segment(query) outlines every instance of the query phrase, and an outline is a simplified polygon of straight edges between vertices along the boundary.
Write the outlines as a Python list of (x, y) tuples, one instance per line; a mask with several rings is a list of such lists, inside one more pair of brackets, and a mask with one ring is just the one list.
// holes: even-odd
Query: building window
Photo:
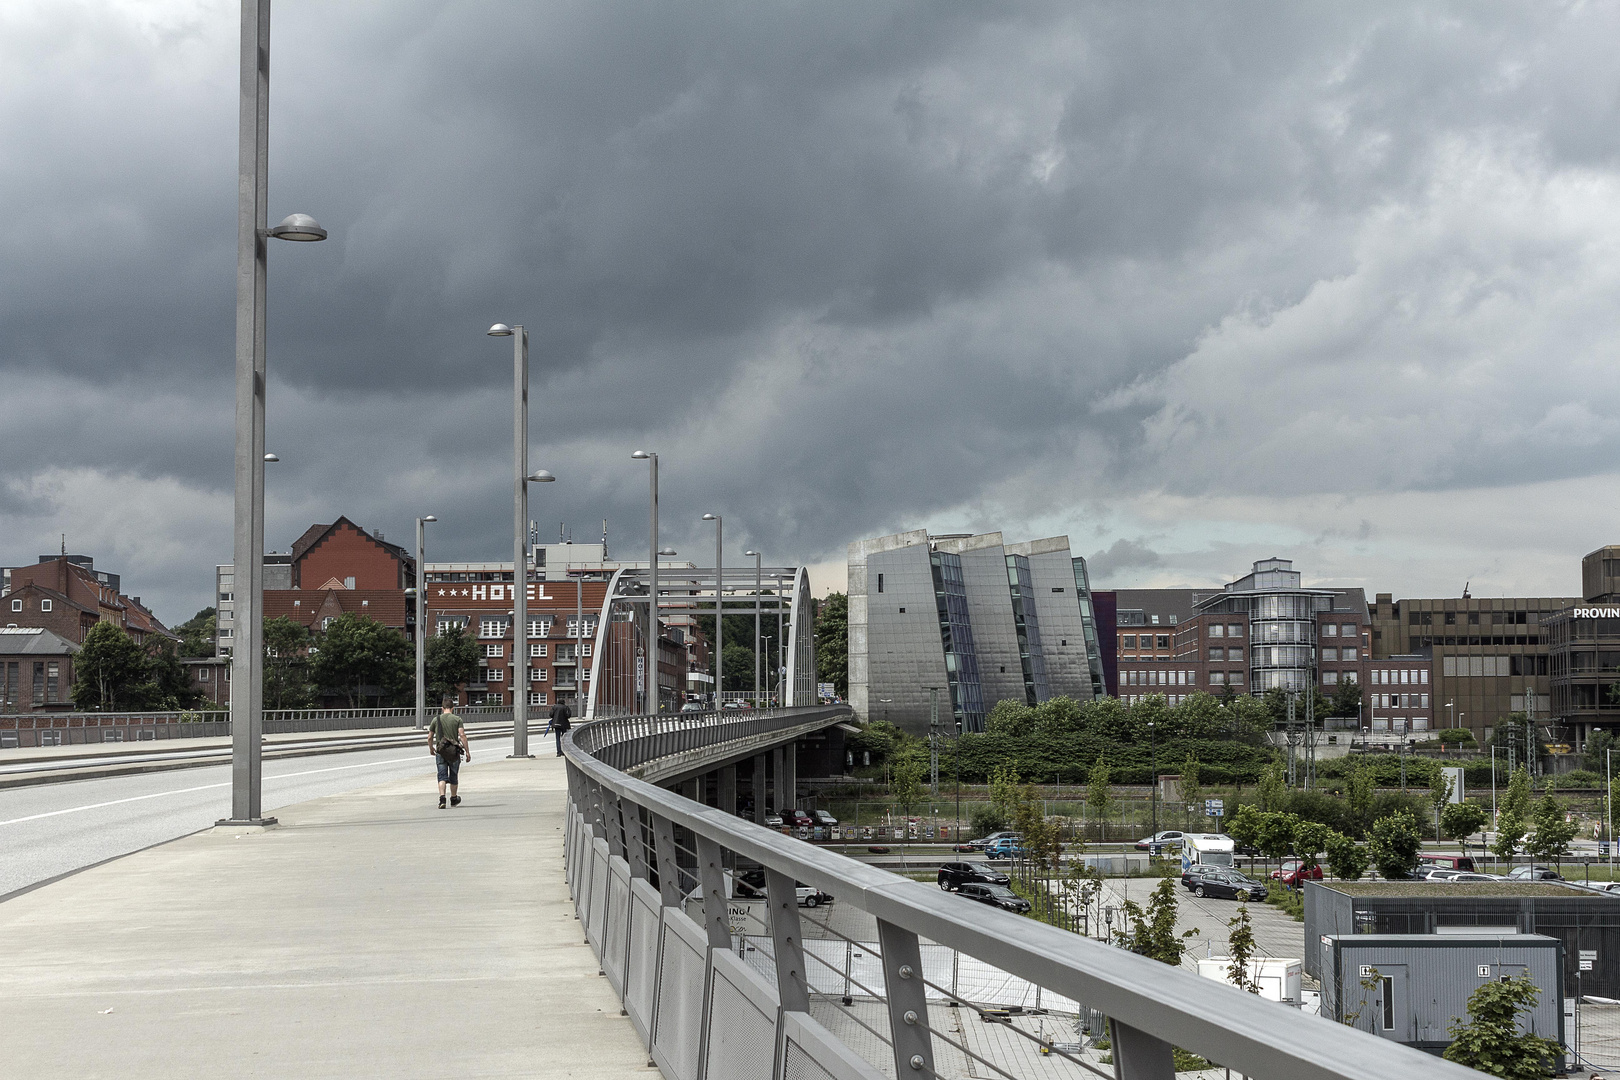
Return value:
[(884, 593), (884, 574), (880, 572), (877, 576), (877, 593)]
[(530, 648), (530, 657), (545, 658), (548, 654), (548, 645), (545, 643), (531, 643)]
[(1420, 669), (1418, 673), (1420, 684), (1427, 685), (1429, 681), (1429, 671), (1426, 669)]
[(548, 677), (547, 673), (547, 669), (538, 667), (530, 669), (530, 682), (546, 682)]
[(52, 609), (52, 601), (49, 599), (42, 599), (40, 602), (40, 610), (43, 612), (50, 612)]
[(51, 703), (58, 701), (60, 675), (59, 664), (55, 662), (46, 662), (46, 702)]
[(1227, 636), (1233, 638), (1239, 638), (1243, 636), (1243, 624), (1227, 624)]
[(1243, 647), (1230, 647), (1227, 651), (1227, 661), (1241, 661), (1243, 658)]
[[(1136, 635), (1124, 635), (1122, 641), (1122, 648), (1134, 650), (1136, 647)], [(14, 610), (21, 610), (20, 606), (20, 602), (16, 600)]]
[(528, 638), (542, 638), (549, 637), (553, 620), (549, 617), (528, 621)]
[(441, 618), (437, 620), (436, 633), (442, 635), (454, 630), (465, 628), (467, 620), (464, 618), (453, 618)]
[(491, 644), (486, 644), (484, 654), (486, 658), (498, 658), (504, 656), (504, 646), (498, 642)]
[(1208, 649), (1208, 659), (1212, 661), (1220, 661), (1224, 660), (1224, 649), (1217, 646), (1213, 646)]
[(580, 648), (582, 657), (590, 657), (592, 654), (592, 643), (586, 642), (581, 644)]
[(14, 612), (21, 612), (23, 609), (23, 601), (20, 599), (13, 599), (11, 603), (11, 610)]
[(1210, 624), (1207, 630), (1207, 636), (1211, 638), (1218, 638), (1224, 636), (1224, 624)]
[(1357, 658), (1357, 650), (1353, 647), (1344, 647), (1341, 651), (1341, 659), (1346, 662), (1354, 662)]
[(1355, 624), (1345, 624), (1340, 627), (1343, 636), (1350, 637), (1357, 637), (1357, 629)]
[(1152, 615), (1150, 620), (1153, 625), (1159, 625), (1160, 621), (1160, 617), (1157, 615)]
[(1322, 633), (1324, 637), (1334, 637), (1338, 635), (1338, 628), (1336, 624), (1329, 623), (1322, 626)]
[(1168, 650), (1170, 643), (1170, 639), (1168, 635), (1158, 635), (1156, 639), (1156, 644), (1158, 649)]
[(1423, 694), (1419, 695), (1420, 701), (1420, 705), (1419, 707), (1426, 710), (1430, 708), (1429, 695)]
[(1338, 649), (1334, 647), (1323, 647), (1321, 650), (1321, 660), (1324, 662), (1336, 662), (1338, 659)]
[(218, 599), (222, 602), (233, 602), (233, 593), (229, 592), (221, 592)]
[(487, 682), (505, 682), (505, 668), (496, 667), (486, 669), (485, 673)]
[(529, 705), (542, 706), (548, 705), (546, 693), (540, 692), (531, 692), (529, 695)]
[(1322, 677), (1323, 685), (1335, 685), (1338, 683), (1339, 673), (1335, 671), (1324, 671)]
[(218, 636), (223, 639), (233, 637), (233, 629), (229, 627), (218, 629)]
[(505, 637), (507, 625), (504, 620), (496, 619), (481, 619), (480, 624), (479, 636), (482, 638)]
[(328, 616), (322, 619), (322, 630), (324, 631), (329, 628), (335, 617)]

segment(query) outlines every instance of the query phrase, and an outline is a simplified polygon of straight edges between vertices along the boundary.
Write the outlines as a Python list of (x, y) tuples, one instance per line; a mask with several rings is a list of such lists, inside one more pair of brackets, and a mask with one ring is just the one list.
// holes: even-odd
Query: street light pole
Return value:
[(426, 726), (426, 711), (425, 654), (428, 623), (426, 609), (428, 591), (425, 580), (424, 545), (425, 524), (438, 521), (434, 515), (416, 518), (415, 582), (416, 602), (416, 698), (416, 727), (419, 731)]
[(1157, 803), (1156, 744), (1155, 727), (1154, 722), (1150, 720), (1147, 724), (1150, 737), (1151, 787), (1150, 791), (1152, 826), (1149, 834), (1156, 837), (1158, 832), (1157, 825)]
[(701, 520), (713, 520), (715, 524), (716, 607), (714, 647), (715, 651), (715, 669), (714, 708), (718, 710), (722, 707), (723, 629), (723, 520), (721, 515), (705, 514)]
[(648, 611), (649, 615), (643, 674), (643, 692), (645, 696), (645, 711), (654, 714), (660, 712), (660, 697), (657, 684), (658, 622), (659, 595), (658, 590), (659, 553), (658, 532), (658, 453), (637, 450), (631, 455), (634, 459), (647, 460), (650, 466), (649, 587)]
[(531, 758), (528, 750), (526, 659), (527, 589), (527, 543), (528, 423), (529, 349), (526, 327), (521, 324), (508, 325), (497, 322), (486, 332), (489, 337), (513, 337), (514, 387), (514, 528), (513, 610), (513, 719), (514, 723), (513, 758)]
[(270, 0), (242, 0), (239, 111), (238, 256), (236, 276), (236, 369), (233, 568), (232, 725), (232, 810), (222, 824), (273, 824), (275, 819), (262, 817), (262, 726), (263, 662), (262, 619), (264, 512), (267, 240), (320, 241), (328, 235), (311, 216), (292, 214), (275, 228), (267, 229), (267, 194), (270, 15)]
[(762, 587), (761, 566), (761, 554), (750, 549), (743, 554), (754, 557), (756, 562), (756, 586), (754, 597), (755, 628), (754, 633), (754, 708), (759, 708), (760, 690), (760, 677), (761, 619), (760, 592)]

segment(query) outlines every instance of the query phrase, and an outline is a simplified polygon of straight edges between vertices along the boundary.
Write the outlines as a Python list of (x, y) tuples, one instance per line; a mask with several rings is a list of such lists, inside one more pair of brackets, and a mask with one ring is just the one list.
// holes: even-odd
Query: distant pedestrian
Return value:
[(550, 722), (549, 727), (556, 735), (556, 752), (558, 757), (563, 756), (561, 745), (562, 736), (570, 729), (571, 712), (565, 703), (560, 700), (549, 711)]
[(462, 801), (458, 793), (459, 768), (463, 754), (469, 762), (471, 758), (464, 721), (453, 712), (453, 699), (447, 695), (442, 701), (442, 714), (433, 720), (429, 728), (429, 751), (436, 759), (440, 809), (446, 808), (446, 789), (448, 786), (449, 806), (459, 806)]

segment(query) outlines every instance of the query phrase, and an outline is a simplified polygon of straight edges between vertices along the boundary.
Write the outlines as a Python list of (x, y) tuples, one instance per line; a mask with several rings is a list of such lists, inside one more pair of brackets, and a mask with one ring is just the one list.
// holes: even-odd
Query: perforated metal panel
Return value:
[(607, 884), (609, 852), (606, 840), (595, 839), (591, 842), (589, 869), (590, 892), (588, 902), (586, 925), (586, 937), (600, 961), (607, 904)]
[(665, 907), (662, 911), (661, 944), (658, 966), (657, 987), (651, 1051), (655, 1062), (669, 1080), (698, 1080), (699, 1053), (703, 1026), (706, 943), (701, 929), (678, 910)]
[(624, 992), (624, 978), (630, 917), (629, 901), (630, 879), (628, 863), (618, 856), (612, 856), (609, 863), (605, 940), (605, 944), (601, 957), (603, 971), (615, 992), (622, 1000)]
[(884, 1076), (851, 1049), (839, 1041), (820, 1024), (805, 1013), (787, 1012), (782, 1014), (783, 1058), (782, 1080), (884, 1080)]
[(763, 1063), (774, 1062), (777, 1042), (776, 1021), (778, 999), (776, 989), (729, 952), (712, 951), (705, 1080), (753, 1080), (760, 1076)]
[(630, 928), (625, 990), (621, 998), (633, 1025), (645, 1044), (649, 1042), (655, 1001), (660, 939), (660, 900), (658, 892), (644, 880), (634, 879), (631, 884), (630, 903)]

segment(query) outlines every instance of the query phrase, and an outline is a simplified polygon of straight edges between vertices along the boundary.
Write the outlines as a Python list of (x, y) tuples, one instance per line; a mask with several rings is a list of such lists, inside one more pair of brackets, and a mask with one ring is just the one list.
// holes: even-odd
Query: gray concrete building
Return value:
[(848, 566), (850, 701), (862, 718), (885, 719), (913, 732), (927, 734), (935, 701), (941, 730), (981, 731), (988, 712), (1002, 699), (1035, 705), (1060, 695), (1086, 701), (1103, 695), (1103, 675), (1084, 562), (1071, 555), (1066, 536), (1007, 546), (1000, 533), (936, 535), (918, 530), (851, 543)]

